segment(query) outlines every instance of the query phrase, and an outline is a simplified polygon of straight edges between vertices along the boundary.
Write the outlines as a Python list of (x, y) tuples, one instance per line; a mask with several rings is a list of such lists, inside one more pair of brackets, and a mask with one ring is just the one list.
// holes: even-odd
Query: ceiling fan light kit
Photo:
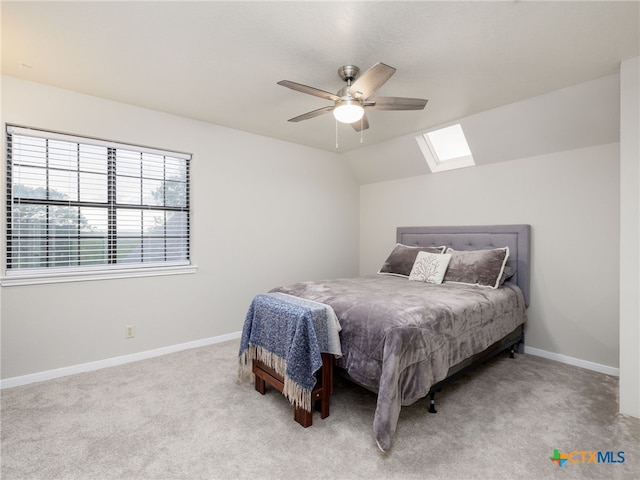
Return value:
[(338, 122), (350, 124), (358, 132), (368, 129), (369, 125), (366, 114), (365, 109), (390, 110), (422, 110), (426, 105), (427, 99), (396, 97), (381, 97), (373, 98), (372, 96), (397, 70), (379, 61), (359, 76), (360, 69), (354, 65), (346, 65), (338, 68), (338, 76), (348, 84), (335, 94), (309, 86), (286, 80), (282, 80), (277, 84), (297, 91), (333, 101), (334, 105), (317, 109), (290, 119), (289, 122), (297, 122), (319, 116), (330, 111)]
[(349, 124), (360, 121), (364, 114), (364, 109), (360, 101), (349, 99), (337, 101), (333, 111), (333, 115), (336, 120), (340, 122)]

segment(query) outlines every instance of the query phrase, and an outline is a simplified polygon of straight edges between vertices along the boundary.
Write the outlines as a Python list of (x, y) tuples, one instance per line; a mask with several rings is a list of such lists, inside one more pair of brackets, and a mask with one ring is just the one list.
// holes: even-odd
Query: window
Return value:
[(7, 126), (7, 177), (6, 280), (13, 276), (40, 277), (107, 272), (156, 274), (163, 269), (190, 265), (189, 155), (17, 127)]
[(460, 124), (456, 124), (451, 126), (431, 131), (418, 136), (416, 139), (427, 162), (432, 172), (437, 172), (476, 165)]

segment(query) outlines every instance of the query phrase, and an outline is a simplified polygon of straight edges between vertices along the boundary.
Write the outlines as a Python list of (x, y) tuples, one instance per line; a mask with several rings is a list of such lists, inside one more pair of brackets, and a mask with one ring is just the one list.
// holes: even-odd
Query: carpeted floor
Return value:
[[(1, 479), (306, 479), (421, 479), (434, 478), (469, 479), (638, 478), (640, 467), (640, 420), (617, 415), (617, 378), (527, 355), (496, 358), (443, 391), (437, 398), (438, 414), (427, 413), (428, 400), (403, 408), (392, 450), (385, 454), (379, 451), (371, 434), (375, 399), (374, 394), (337, 378), (330, 416), (323, 421), (315, 413), (313, 426), (305, 429), (293, 421), (293, 410), (284, 397), (272, 389), (263, 397), (253, 389), (253, 384), (237, 382), (237, 340), (116, 367), (2, 391)], [(602, 451), (602, 458), (619, 462), (586, 463), (592, 456), (575, 454), (561, 467), (549, 459), (556, 449), (561, 453)]]

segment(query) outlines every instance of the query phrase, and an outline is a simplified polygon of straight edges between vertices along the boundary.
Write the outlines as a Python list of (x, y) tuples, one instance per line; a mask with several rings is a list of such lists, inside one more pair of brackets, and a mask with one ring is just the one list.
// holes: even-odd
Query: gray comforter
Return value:
[(448, 283), (436, 285), (412, 281), (398, 276), (374, 275), (317, 282), (303, 282), (271, 290), (290, 294), (330, 305), (334, 310), (342, 326), (341, 339), (343, 356), (337, 361), (356, 382), (378, 393), (376, 410), (373, 425), (374, 435), (379, 447), (385, 451), (390, 448), (398, 420), (401, 406), (411, 404), (427, 395), (432, 385), (444, 379), (450, 367), (485, 349), (511, 332), (526, 320), (525, 304), (521, 290), (517, 286), (506, 283), (502, 288), (494, 289)]

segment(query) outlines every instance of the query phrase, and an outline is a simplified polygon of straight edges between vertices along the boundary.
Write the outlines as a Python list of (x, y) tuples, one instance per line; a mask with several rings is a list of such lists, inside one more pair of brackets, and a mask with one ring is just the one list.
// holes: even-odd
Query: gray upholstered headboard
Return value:
[(524, 295), (526, 305), (529, 305), (530, 291), (530, 253), (531, 225), (520, 224), (516, 225), (457, 226), (435, 226), (397, 227), (397, 242), (408, 246), (446, 246), (458, 250), (470, 250), (494, 248), (508, 246), (510, 254), (507, 264), (516, 272), (511, 280), (520, 287)]

